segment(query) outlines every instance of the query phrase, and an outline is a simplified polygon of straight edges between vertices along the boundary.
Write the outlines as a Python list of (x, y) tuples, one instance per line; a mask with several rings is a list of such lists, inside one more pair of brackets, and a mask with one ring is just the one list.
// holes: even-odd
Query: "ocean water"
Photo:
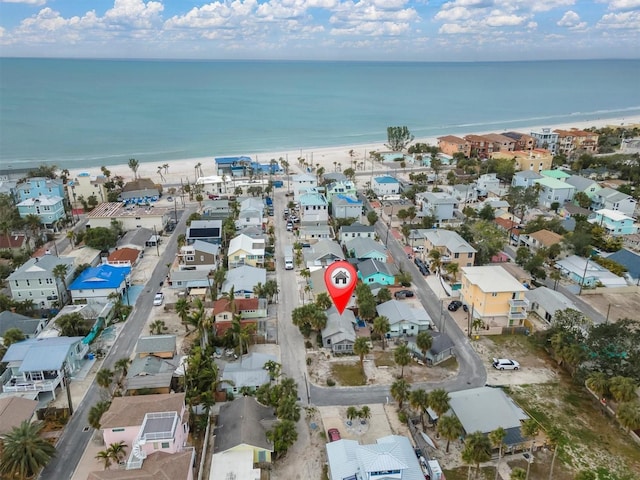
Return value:
[(499, 131), (527, 126), (640, 115), (640, 60), (622, 60), (456, 63), (324, 62), (246, 61), (140, 61), (2, 58), (0, 64), (0, 166), (18, 168), (50, 161), (66, 169), (123, 163), (133, 157), (143, 162), (160, 162), (178, 159), (359, 144), (385, 141), (388, 125), (407, 125), (416, 138), (468, 132)]

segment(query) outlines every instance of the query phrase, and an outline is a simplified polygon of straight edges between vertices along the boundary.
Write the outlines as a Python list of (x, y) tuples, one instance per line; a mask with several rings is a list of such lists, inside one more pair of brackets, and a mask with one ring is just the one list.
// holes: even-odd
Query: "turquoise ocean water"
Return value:
[(553, 61), (488, 63), (429, 63), (234, 61), (128, 61), (0, 58), (0, 166), (18, 168), (51, 161), (61, 167), (76, 168), (123, 163), (132, 157), (145, 162), (343, 145), (347, 146), (386, 140), (386, 128), (391, 125), (407, 125), (416, 138), (474, 131), (497, 131), (528, 126), (640, 115), (640, 60)]

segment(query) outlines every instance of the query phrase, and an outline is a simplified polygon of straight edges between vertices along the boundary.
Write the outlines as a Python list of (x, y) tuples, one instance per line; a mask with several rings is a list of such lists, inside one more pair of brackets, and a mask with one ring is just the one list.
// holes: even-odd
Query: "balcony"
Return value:
[(42, 380), (26, 380), (20, 377), (12, 377), (3, 387), (3, 391), (8, 392), (33, 392), (54, 391), (61, 382), (62, 380), (62, 376), (45, 375)]
[(519, 310), (521, 311), (510, 311), (508, 314), (508, 319), (511, 320), (525, 320), (528, 316), (527, 312), (523, 310)]
[(530, 303), (528, 299), (524, 298), (522, 299), (510, 299), (509, 302), (510, 307), (515, 308), (526, 308), (528, 307)]

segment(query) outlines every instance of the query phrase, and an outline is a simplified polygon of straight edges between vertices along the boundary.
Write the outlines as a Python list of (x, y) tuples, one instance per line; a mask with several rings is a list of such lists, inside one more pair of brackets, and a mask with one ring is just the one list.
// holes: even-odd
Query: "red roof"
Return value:
[(0, 249), (7, 249), (22, 248), (26, 241), (27, 236), (23, 235), (9, 235), (8, 237), (4, 235), (0, 235)]
[(132, 264), (136, 262), (138, 258), (140, 252), (136, 249), (125, 247), (126, 248), (121, 248), (115, 251), (109, 255), (108, 260), (110, 262), (124, 262), (128, 261)]
[[(241, 312), (247, 310), (257, 310), (259, 305), (259, 300), (256, 298), (252, 298), (248, 299), (234, 299), (235, 306), (237, 312)], [(214, 302), (213, 313), (215, 315), (227, 311), (231, 311), (229, 299), (223, 298)]]
[[(500, 218), (496, 218), (494, 221), (497, 225), (505, 230), (514, 229), (519, 225), (518, 223), (508, 219)], [(518, 235), (519, 233), (517, 232), (514, 234)]]

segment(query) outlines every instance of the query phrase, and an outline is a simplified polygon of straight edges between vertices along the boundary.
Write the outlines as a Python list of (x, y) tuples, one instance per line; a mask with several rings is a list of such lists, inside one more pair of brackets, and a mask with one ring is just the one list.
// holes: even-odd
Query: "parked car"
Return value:
[(293, 224), (292, 222), (288, 222), (286, 226), (286, 230), (291, 232), (292, 230), (293, 232)]
[(394, 295), (396, 299), (400, 299), (413, 297), (414, 296), (414, 292), (410, 290), (404, 289), (405, 290), (400, 290), (396, 291)]
[(514, 360), (501, 358), (502, 359), (493, 358), (493, 364), (492, 362), (493, 367), (499, 370), (518, 370), (520, 366), (518, 362)]
[(422, 275), (426, 276), (430, 273), (428, 268), (426, 264), (419, 258), (414, 258), (414, 262), (420, 271)]
[(161, 306), (164, 300), (164, 294), (161, 292), (157, 292), (159, 293), (156, 293), (154, 298), (153, 303), (154, 306)]
[(341, 439), (341, 436), (339, 430), (335, 428), (332, 428), (328, 430), (328, 435), (330, 443), (331, 442), (337, 441)]
[(450, 311), (456, 312), (459, 308), (463, 306), (463, 304), (461, 301), (455, 300), (451, 302), (450, 303), (447, 308)]

